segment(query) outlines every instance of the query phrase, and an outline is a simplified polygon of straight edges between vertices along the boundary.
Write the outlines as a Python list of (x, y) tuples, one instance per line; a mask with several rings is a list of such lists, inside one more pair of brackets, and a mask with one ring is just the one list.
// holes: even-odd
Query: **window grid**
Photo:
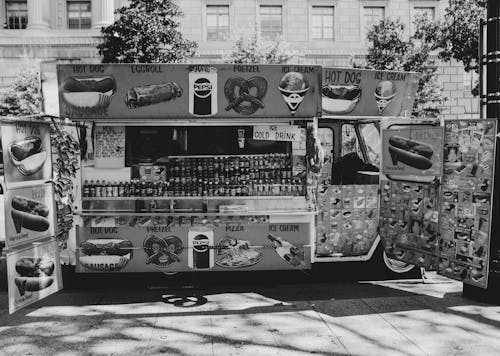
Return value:
[(71, 29), (86, 29), (91, 28), (91, 5), (90, 1), (68, 1), (67, 6), (68, 28)]
[(260, 6), (260, 22), (261, 36), (267, 39), (271, 39), (282, 35), (282, 6)]
[(364, 18), (365, 32), (368, 33), (368, 31), (372, 29), (375, 24), (379, 23), (381, 19), (385, 18), (385, 7), (377, 6), (367, 6), (365, 7), (364, 8)]
[(229, 6), (225, 5), (221, 6), (217, 5), (207, 5), (207, 41), (218, 41), (225, 40), (229, 38)]
[(6, 7), (7, 29), (26, 29), (27, 25), (28, 18), (27, 13), (27, 1), (6, 1)]
[(334, 6), (312, 6), (312, 39), (334, 39)]
[(433, 7), (416, 6), (415, 8), (414, 6), (414, 18), (416, 18), (418, 16), (427, 15), (428, 18), (432, 20), (434, 20), (435, 16), (435, 8)]

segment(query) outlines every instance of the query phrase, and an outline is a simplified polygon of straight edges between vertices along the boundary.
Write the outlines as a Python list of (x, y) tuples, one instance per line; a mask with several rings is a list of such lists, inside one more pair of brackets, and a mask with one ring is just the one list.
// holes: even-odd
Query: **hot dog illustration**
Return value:
[(93, 239), (84, 241), (80, 245), (80, 255), (79, 260), (81, 264), (89, 270), (98, 271), (118, 271), (125, 267), (129, 260), (131, 259), (133, 251), (133, 246), (131, 241), (117, 238), (113, 239), (103, 238), (105, 239)]
[(20, 196), (16, 196), (12, 198), (11, 205), (12, 209), (11, 214), (17, 234), (20, 233), (22, 228), (25, 228), (29, 230), (42, 232), (47, 230), (50, 226), (50, 222), (48, 218), (49, 210), (47, 206), (39, 201)]
[(103, 76), (101, 77), (70, 77), (65, 80), (61, 88), (64, 100), (68, 104), (74, 107), (81, 108), (105, 108), (109, 106), (111, 100), (111, 96), (116, 92), (116, 84), (114, 78), (110, 76)]
[(322, 89), (322, 108), (324, 112), (333, 115), (344, 114), (352, 112), (357, 105), (361, 98), (362, 90), (358, 85), (324, 85)]
[(125, 96), (125, 102), (129, 109), (170, 101), (182, 96), (182, 88), (175, 82), (168, 82), (164, 83), (156, 84), (134, 87), (128, 90)]
[(397, 165), (400, 162), (417, 169), (425, 170), (432, 167), (432, 162), (430, 159), (434, 152), (430, 145), (407, 138), (396, 136), (394, 136), (389, 139), (389, 151), (393, 165)]
[(16, 263), (15, 268), (16, 272), (20, 275), (15, 277), (14, 282), (18, 289), (20, 296), (22, 296), (27, 292), (34, 292), (39, 291), (48, 287), (54, 282), (54, 278), (52, 276), (55, 269), (55, 265), (54, 262), (47, 258), (25, 257), (21, 257)]
[(10, 144), (8, 148), (8, 153), (11, 161), (21, 174), (26, 176), (31, 175), (39, 171), (43, 166), (47, 157), (47, 153), (43, 149), (43, 144), (40, 137), (30, 136), (19, 140), (15, 141)]

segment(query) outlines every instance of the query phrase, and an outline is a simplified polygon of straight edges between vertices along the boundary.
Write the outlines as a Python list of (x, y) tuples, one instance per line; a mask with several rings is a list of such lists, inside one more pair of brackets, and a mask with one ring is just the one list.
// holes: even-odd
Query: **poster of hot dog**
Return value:
[(378, 71), (347, 68), (323, 68), (321, 95), (323, 116), (345, 115), (350, 116), (409, 116), (411, 113), (418, 83), (418, 73), (408, 72), (386, 71), (376, 70)]
[(50, 128), (48, 124), (44, 123), (22, 122), (3, 123), (1, 129), (5, 181), (7, 185), (21, 185), (26, 182), (41, 181), (46, 181), (52, 178), (51, 146), (50, 141)]
[(415, 126), (393, 129), (390, 128), (382, 130), (382, 173), (388, 175), (438, 176), (442, 176), (443, 158), (442, 146), (443, 144), (444, 134), (443, 127)]
[(9, 291), (9, 313), (11, 314), (22, 308), (46, 297), (62, 289), (62, 280), (57, 241), (54, 240), (41, 243), (34, 243), (30, 247), (12, 252), (7, 255), (8, 293)]
[(26, 243), (55, 235), (53, 188), (52, 184), (48, 183), (47, 184), (25, 187), (12, 188), (7, 190), (5, 196), (5, 210), (6, 245), (9, 249)]

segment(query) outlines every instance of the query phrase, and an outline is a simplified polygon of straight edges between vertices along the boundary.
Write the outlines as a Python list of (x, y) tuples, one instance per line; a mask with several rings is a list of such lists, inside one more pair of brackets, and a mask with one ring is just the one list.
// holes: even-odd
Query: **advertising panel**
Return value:
[(2, 123), (1, 132), (5, 181), (8, 186), (14, 184), (18, 185), (38, 181), (44, 182), (52, 178), (51, 146), (50, 139), (50, 129), (49, 124), (17, 121), (19, 122), (6, 123)]
[(382, 130), (382, 165), (381, 172), (386, 175), (438, 176), (442, 175), (443, 156), (442, 147), (444, 136), (442, 127), (416, 126)]
[(321, 77), (321, 67), (304, 65), (252, 65), (242, 64), (228, 65), (150, 64), (74, 64), (76, 65), (58, 65), (58, 74), (60, 114), (71, 119), (123, 119), (208, 118), (212, 117), (225, 118), (265, 118), (314, 117), (321, 113), (320, 83)]
[(62, 279), (57, 240), (40, 243), (34, 243), (29, 247), (12, 252), (7, 254), (8, 293), (9, 295), (9, 313), (13, 313), (18, 310), (50, 295), (62, 289)]
[(368, 70), (345, 68), (323, 68), (322, 85), (321, 95), (323, 116), (341, 115), (350, 116), (409, 116), (412, 110), (419, 78), (417, 73), (388, 71)]
[(491, 228), (495, 153), (496, 139), (496, 120), (491, 119), (487, 120), (454, 120), (445, 122), (444, 165), (444, 171), (442, 183), (442, 196), (440, 228), (438, 273), (479, 287), (486, 288), (488, 279), (488, 268)]
[(79, 227), (77, 231), (77, 272), (91, 273), (96, 272), (137, 272), (160, 271), (164, 272), (183, 271), (214, 271), (243, 269), (248, 270), (266, 270), (305, 269), (310, 267), (309, 224), (303, 223), (270, 223), (268, 216), (251, 216), (249, 217), (213, 217), (209, 218), (165, 217), (167, 223), (142, 227), (117, 226), (113, 227)]
[(299, 126), (293, 125), (261, 125), (253, 127), (253, 139), (256, 140), (286, 141), (293, 142), (303, 142), (306, 140), (305, 133)]
[(51, 183), (46, 184), (27, 187), (10, 188), (6, 191), (4, 201), (6, 246), (8, 249), (37, 240), (44, 238), (55, 236), (55, 214), (53, 191), (53, 187)]

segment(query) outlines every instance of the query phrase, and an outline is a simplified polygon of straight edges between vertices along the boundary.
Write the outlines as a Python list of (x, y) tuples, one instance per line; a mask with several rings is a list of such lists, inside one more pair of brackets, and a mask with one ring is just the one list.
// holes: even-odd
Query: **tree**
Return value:
[(184, 39), (178, 29), (180, 25), (178, 20), (183, 14), (172, 0), (132, 0), (128, 6), (122, 7), (114, 11), (120, 16), (114, 23), (107, 27), (100, 29), (104, 40), (97, 47), (104, 63), (176, 63), (181, 62), (187, 57), (193, 57), (198, 46), (195, 42)]
[(442, 90), (436, 74), (436, 67), (433, 59), (431, 55), (433, 44), (430, 39), (433, 33), (424, 27), (420, 27), (419, 23), (423, 22), (428, 23), (426, 20), (416, 21), (417, 27), (416, 35), (411, 37), (409, 40), (405, 40), (405, 25), (399, 20), (395, 20), (384, 18), (368, 32), (367, 37), (369, 42), (368, 53), (366, 60), (368, 68), (383, 70), (398, 70), (419, 72), (421, 75), (418, 86), (416, 98), (412, 114), (415, 117), (437, 117), (441, 110), (441, 106), (445, 100), (442, 94)]
[(450, 0), (445, 12), (444, 20), (438, 23), (440, 34), (436, 39), (435, 47), (441, 49), (439, 56), (444, 60), (449, 60), (453, 58), (463, 63), (465, 71), (478, 71), (478, 54), (480, 30), (480, 19), (486, 19), (486, 0)]
[(21, 69), (12, 85), (0, 91), (0, 115), (5, 116), (9, 115), (14, 116), (31, 115), (40, 113), (42, 100), (40, 85), (39, 72), (37, 66), (24, 61)]
[(279, 64), (286, 63), (295, 56), (295, 54), (284, 41), (282, 41), (278, 38), (271, 41), (263, 41), (260, 37), (258, 33), (254, 33), (249, 36), (242, 36), (233, 43), (233, 48), (231, 53), (225, 60), (225, 62), (230, 63), (253, 64), (257, 63), (266, 64)]

